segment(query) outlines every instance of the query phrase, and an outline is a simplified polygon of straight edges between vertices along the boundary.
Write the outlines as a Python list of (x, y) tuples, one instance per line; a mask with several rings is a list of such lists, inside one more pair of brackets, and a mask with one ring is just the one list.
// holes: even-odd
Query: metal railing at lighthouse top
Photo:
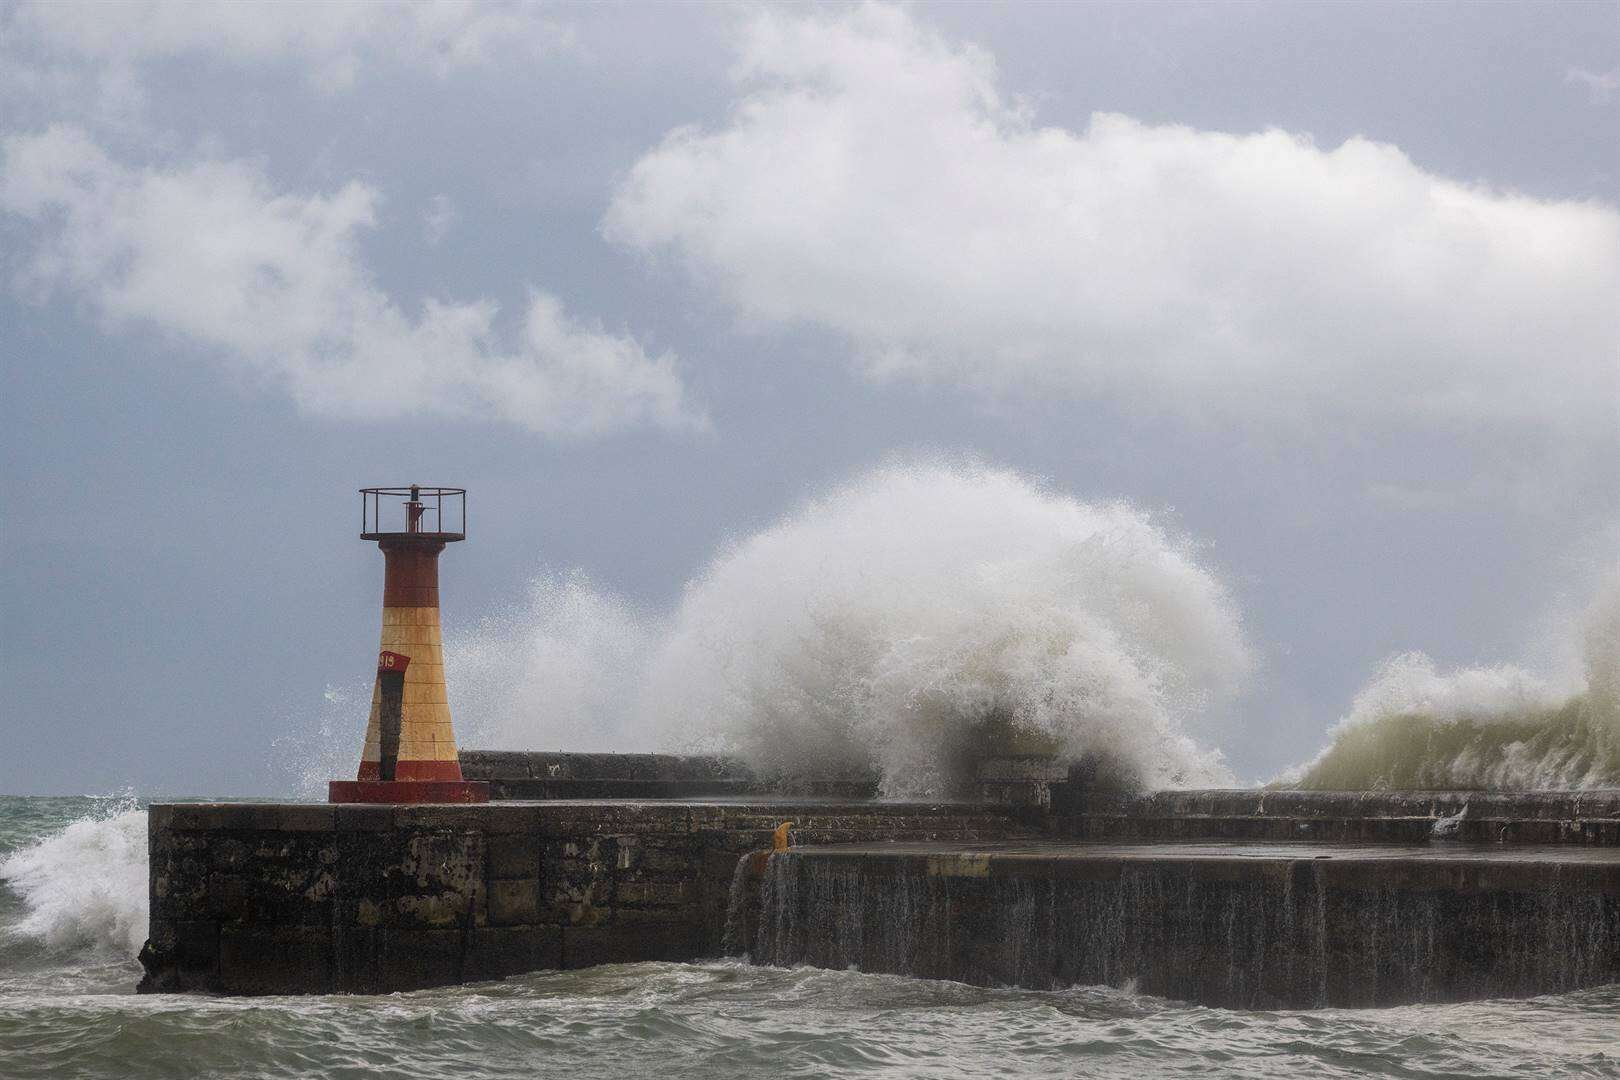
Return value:
[(359, 489), (362, 499), (362, 531), (360, 535), (362, 540), (381, 540), (417, 536), (451, 542), (463, 540), (466, 535), (466, 488), (411, 485), (406, 487), (372, 487)]

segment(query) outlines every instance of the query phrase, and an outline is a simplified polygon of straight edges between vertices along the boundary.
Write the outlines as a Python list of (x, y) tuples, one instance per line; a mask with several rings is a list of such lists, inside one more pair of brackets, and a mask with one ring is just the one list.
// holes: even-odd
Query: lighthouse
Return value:
[(448, 544), (466, 539), (466, 489), (415, 486), (362, 488), (362, 540), (375, 541), (385, 558), (382, 622), (374, 691), (356, 780), (329, 782), (329, 799), (333, 802), (414, 803), (468, 803), (489, 801), (489, 784), (462, 779), (445, 680), (439, 609), (438, 559)]

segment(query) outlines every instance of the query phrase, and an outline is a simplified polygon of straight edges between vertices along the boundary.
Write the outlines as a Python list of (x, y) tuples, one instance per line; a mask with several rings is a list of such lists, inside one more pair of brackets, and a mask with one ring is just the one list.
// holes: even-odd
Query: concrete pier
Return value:
[(412, 806), (257, 804), (156, 804), (149, 811), (151, 931), (142, 955), (144, 991), (202, 991), (234, 994), (384, 992), (491, 979), (528, 971), (637, 960), (684, 960), (720, 954), (732, 881), (744, 854), (769, 847), (780, 823), (794, 821), (794, 838), (819, 844), (879, 839), (989, 841), (1029, 834), (1003, 807), (755, 801), (749, 803), (510, 801), (470, 806)]
[[(495, 802), (474, 806), (159, 804), (150, 808), (151, 924), (142, 990), (238, 993), (388, 992), (616, 961), (685, 960), (748, 951), (761, 962), (806, 963), (1035, 987), (1107, 982), (1207, 1004), (1257, 1006), (1372, 1005), (1558, 991), (1620, 979), (1620, 791), (1574, 793), (1185, 791), (1129, 796), (1040, 777), (1040, 799), (906, 805), (869, 800), (870, 778), (836, 776), (801, 785), (815, 794), (771, 795), (772, 783), (725, 759), (618, 755), (463, 753), (466, 777), (490, 783)], [(789, 850), (770, 856), (774, 830), (790, 821)]]

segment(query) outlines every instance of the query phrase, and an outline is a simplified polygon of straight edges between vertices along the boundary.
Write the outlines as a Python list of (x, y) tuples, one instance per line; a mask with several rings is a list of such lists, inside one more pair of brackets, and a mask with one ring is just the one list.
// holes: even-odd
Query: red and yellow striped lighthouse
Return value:
[[(465, 489), (412, 486), (405, 488), (362, 488), (362, 539), (377, 541), (385, 560), (382, 628), (376, 680), (357, 780), (329, 782), (331, 802), (485, 802), (489, 796), (489, 784), (462, 780), (445, 683), (439, 610), (438, 567), (440, 555), (447, 544), (465, 539)], [(404, 515), (402, 531), (383, 531), (383, 515), (402, 499)], [(457, 531), (444, 530), (444, 511), (448, 502)]]

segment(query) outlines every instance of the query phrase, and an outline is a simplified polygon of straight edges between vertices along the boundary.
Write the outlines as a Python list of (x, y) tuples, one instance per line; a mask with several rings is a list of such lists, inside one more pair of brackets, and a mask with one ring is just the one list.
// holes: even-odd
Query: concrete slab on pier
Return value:
[(981, 859), (1025, 871), (1040, 865), (1070, 860), (1151, 861), (1170, 859), (1181, 861), (1236, 860), (1297, 861), (1301, 860), (1370, 863), (1489, 863), (1495, 865), (1568, 865), (1620, 868), (1620, 848), (1565, 845), (1519, 845), (1437, 842), (1419, 845), (1369, 844), (1194, 841), (1127, 843), (1034, 840), (985, 843), (928, 842), (891, 842), (796, 845), (793, 852), (806, 857), (941, 858)]

